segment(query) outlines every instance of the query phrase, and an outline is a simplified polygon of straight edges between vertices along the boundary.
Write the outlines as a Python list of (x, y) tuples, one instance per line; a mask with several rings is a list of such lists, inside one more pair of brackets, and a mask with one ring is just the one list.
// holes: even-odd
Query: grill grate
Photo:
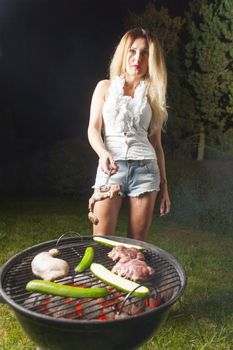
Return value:
[[(95, 319), (100, 320), (113, 319), (119, 316), (122, 305), (127, 293), (121, 292), (111, 289), (110, 293), (107, 297), (98, 299), (74, 299), (44, 295), (37, 293), (30, 293), (25, 291), (25, 287), (28, 281), (35, 278), (32, 273), (31, 268), (31, 262), (35, 255), (42, 251), (47, 251), (55, 246), (52, 241), (44, 245), (30, 249), (23, 254), (20, 254), (18, 259), (9, 269), (3, 280), (3, 287), (7, 295), (16, 303), (34, 312), (52, 317), (79, 320), (90, 320)], [(134, 313), (142, 312), (151, 308), (160, 306), (170, 301), (181, 288), (181, 282), (179, 274), (173, 264), (154, 249), (151, 249), (144, 253), (146, 261), (156, 271), (154, 275), (143, 281), (143, 284), (155, 291), (156, 295), (149, 299), (130, 296), (125, 303), (122, 313), (125, 317)], [(67, 261), (70, 267), (70, 271), (69, 276), (59, 280), (59, 283), (73, 285), (79, 287), (101, 287), (106, 286), (103, 282), (99, 281), (89, 270), (81, 274), (77, 274), (73, 269), (81, 259), (87, 246), (93, 246), (95, 253), (94, 261), (103, 265), (109, 269), (115, 264), (107, 255), (111, 248), (97, 243), (90, 237), (80, 238), (70, 238), (60, 242), (59, 249), (60, 253), (59, 257)]]

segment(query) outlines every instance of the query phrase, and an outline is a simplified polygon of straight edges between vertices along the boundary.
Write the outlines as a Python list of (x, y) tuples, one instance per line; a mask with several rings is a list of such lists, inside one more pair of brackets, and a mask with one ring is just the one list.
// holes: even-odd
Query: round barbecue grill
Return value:
[[(31, 262), (35, 255), (43, 251), (47, 251), (56, 246), (57, 240), (41, 243), (25, 250), (12, 257), (1, 269), (0, 282), (1, 301), (11, 306), (19, 322), (26, 333), (40, 350), (64, 350), (89, 348), (87, 350), (125, 350), (136, 349), (154, 335), (168, 315), (170, 308), (180, 297), (184, 291), (186, 284), (186, 275), (184, 269), (177, 259), (165, 251), (151, 244), (127, 238), (107, 237), (118, 242), (143, 246), (145, 249), (144, 253), (147, 264), (155, 269), (155, 274), (145, 279), (142, 284), (148, 287), (152, 294), (148, 297), (140, 298), (111, 288), (107, 297), (96, 299), (87, 298), (81, 299), (74, 299), (36, 293), (30, 293), (25, 290), (26, 283), (35, 278), (32, 273)], [(66, 260), (71, 268), (68, 276), (55, 282), (80, 287), (102, 287), (106, 285), (92, 274), (89, 269), (79, 275), (73, 269), (81, 259), (87, 246), (93, 246), (95, 253), (94, 261), (103, 265), (111, 270), (115, 263), (107, 256), (112, 248), (95, 242), (92, 236), (62, 238), (59, 243), (60, 258)]]

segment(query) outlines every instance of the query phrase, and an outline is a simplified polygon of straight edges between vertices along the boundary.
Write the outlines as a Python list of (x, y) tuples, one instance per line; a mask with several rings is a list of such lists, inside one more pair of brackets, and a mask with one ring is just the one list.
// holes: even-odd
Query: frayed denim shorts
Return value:
[[(156, 158), (151, 160), (121, 160), (115, 161), (118, 167), (117, 173), (111, 176), (108, 182), (108, 185), (119, 184), (121, 185), (121, 192), (118, 193), (123, 196), (137, 197), (146, 192), (159, 191), (160, 189), (160, 175), (158, 166)], [(97, 171), (95, 183), (93, 188), (98, 188), (101, 186), (105, 185), (108, 177), (101, 169), (99, 164)]]

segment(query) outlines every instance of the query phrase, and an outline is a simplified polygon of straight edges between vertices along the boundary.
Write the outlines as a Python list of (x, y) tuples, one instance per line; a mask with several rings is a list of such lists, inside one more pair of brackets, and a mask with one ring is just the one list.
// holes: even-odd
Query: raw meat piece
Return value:
[(143, 253), (141, 252), (136, 248), (128, 248), (122, 245), (119, 245), (115, 247), (108, 253), (108, 256), (114, 261), (116, 261), (124, 257), (128, 257), (131, 259), (145, 260)]
[(107, 186), (105, 187), (109, 190), (106, 190), (96, 189), (93, 194), (89, 200), (89, 204), (88, 209), (89, 209), (88, 218), (94, 225), (97, 225), (99, 221), (99, 220), (96, 216), (93, 211), (94, 209), (95, 202), (103, 200), (109, 197), (110, 199), (117, 195), (118, 195), (119, 192), (121, 188), (122, 187), (118, 184), (113, 184), (115, 185)]
[(135, 259), (130, 259), (130, 258), (126, 256), (126, 257), (120, 259), (116, 265), (112, 268), (112, 272), (129, 279), (135, 281), (139, 280), (143, 280), (145, 278), (150, 276), (155, 273), (155, 271), (152, 267), (148, 266), (146, 262), (141, 260)]
[(69, 266), (67, 262), (63, 260), (58, 258), (54, 258), (54, 256), (58, 255), (59, 253), (58, 249), (52, 249), (48, 251), (50, 252), (42, 252), (36, 255), (32, 261), (31, 265), (33, 274), (43, 279), (43, 280), (52, 281), (67, 276), (69, 270)]

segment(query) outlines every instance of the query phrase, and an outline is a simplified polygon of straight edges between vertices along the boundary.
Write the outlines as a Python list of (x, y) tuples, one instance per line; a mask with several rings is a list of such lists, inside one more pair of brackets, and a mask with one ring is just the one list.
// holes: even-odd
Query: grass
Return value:
[[(154, 218), (150, 232), (149, 241), (176, 256), (186, 269), (188, 282), (185, 292), (180, 301), (174, 305), (165, 324), (154, 337), (142, 346), (140, 350), (228, 350), (233, 349), (232, 341), (233, 337), (233, 273), (233, 239), (231, 235), (223, 235), (179, 225), (168, 218)], [(23, 249), (38, 243), (57, 238), (65, 232), (72, 230), (84, 235), (91, 235), (91, 226), (87, 219), (87, 201), (57, 198), (37, 198), (19, 199), (12, 198), (3, 200), (0, 206), (0, 242), (1, 246), (0, 259), (0, 266), (12, 256)], [(13, 311), (6, 305), (0, 305), (0, 350), (28, 350), (35, 349), (34, 345), (24, 334), (15, 318)], [(117, 235), (124, 235), (126, 224), (126, 211), (121, 214), (117, 231)]]

